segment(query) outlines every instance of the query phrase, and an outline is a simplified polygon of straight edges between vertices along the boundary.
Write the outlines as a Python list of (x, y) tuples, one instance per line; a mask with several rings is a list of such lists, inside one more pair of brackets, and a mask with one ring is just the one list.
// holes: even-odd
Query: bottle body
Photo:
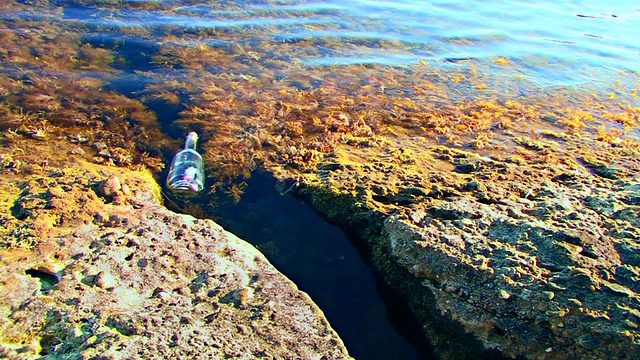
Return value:
[(203, 158), (195, 149), (197, 137), (194, 133), (190, 133), (185, 144), (185, 149), (177, 153), (173, 158), (167, 178), (166, 184), (170, 191), (177, 195), (188, 197), (196, 196), (203, 190), (205, 180)]

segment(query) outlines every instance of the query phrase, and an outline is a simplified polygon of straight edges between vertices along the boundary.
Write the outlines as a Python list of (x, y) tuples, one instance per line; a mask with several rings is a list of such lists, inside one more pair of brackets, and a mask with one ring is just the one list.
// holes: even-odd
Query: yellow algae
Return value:
[(495, 59), (495, 63), (502, 66), (503, 65), (507, 65), (509, 62), (506, 58), (502, 57), (499, 57)]

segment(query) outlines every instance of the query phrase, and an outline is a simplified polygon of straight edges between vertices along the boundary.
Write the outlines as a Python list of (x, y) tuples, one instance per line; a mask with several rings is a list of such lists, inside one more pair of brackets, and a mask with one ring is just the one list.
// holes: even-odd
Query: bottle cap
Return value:
[(196, 132), (192, 131), (187, 135), (185, 143), (185, 149), (193, 149), (195, 150), (198, 139), (198, 136)]

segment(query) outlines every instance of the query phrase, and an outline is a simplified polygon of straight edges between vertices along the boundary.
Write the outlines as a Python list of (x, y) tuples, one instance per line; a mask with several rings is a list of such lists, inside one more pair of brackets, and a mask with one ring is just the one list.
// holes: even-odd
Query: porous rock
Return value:
[[(201, 358), (271, 358), (332, 359), (349, 358), (344, 345), (315, 304), (289, 280), (275, 269), (259, 251), (213, 222), (171, 212), (159, 204), (159, 189), (148, 172), (108, 168), (87, 164), (79, 167), (76, 163), (56, 177), (35, 174), (22, 180), (19, 195), (1, 205), (21, 210), (20, 218), (5, 221), (4, 226), (8, 228), (1, 246), (0, 289), (0, 357), (24, 359), (41, 358), (159, 358), (176, 359)], [(46, 206), (48, 198), (64, 198), (63, 206)], [(1, 181), (3, 193), (11, 192), (15, 182)], [(92, 195), (91, 184), (99, 183), (99, 196)], [(131, 190), (128, 196), (120, 191), (124, 184)], [(117, 194), (121, 200), (117, 203), (107, 199)], [(64, 194), (55, 190), (60, 185), (67, 188)], [(109, 216), (96, 216), (100, 212)]]
[[(425, 156), (415, 156), (412, 165), (390, 159), (383, 170), (366, 167), (383, 153), (399, 151), (390, 145), (376, 152), (351, 148), (335, 150), (331, 161), (342, 163), (347, 170), (340, 176), (310, 175), (296, 193), (332, 221), (357, 234), (370, 251), (371, 260), (389, 283), (403, 294), (443, 359), (482, 357), (481, 351), (498, 352), (507, 357), (539, 359), (594, 359), (607, 358), (634, 359), (640, 356), (638, 321), (640, 317), (640, 268), (637, 194), (640, 163), (638, 151), (631, 149), (622, 157), (616, 148), (600, 149), (597, 156), (617, 165), (615, 176), (574, 160), (591, 151), (590, 144), (581, 145), (580, 139), (572, 139), (572, 145), (555, 149), (561, 161), (549, 167), (542, 156), (528, 160), (517, 157), (484, 156), (436, 146)], [(434, 189), (426, 196), (416, 197), (410, 202), (391, 201), (391, 196), (408, 187)], [(406, 138), (401, 141), (402, 150), (420, 154), (426, 151), (421, 142)], [(368, 182), (350, 181), (366, 174)], [(451, 157), (441, 157), (439, 153), (455, 154)]]

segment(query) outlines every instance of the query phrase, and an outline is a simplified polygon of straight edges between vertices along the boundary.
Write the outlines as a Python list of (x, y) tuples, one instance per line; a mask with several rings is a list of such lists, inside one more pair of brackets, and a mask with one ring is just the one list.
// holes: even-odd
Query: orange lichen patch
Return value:
[(470, 144), (471, 147), (477, 150), (480, 150), (486, 148), (490, 143), (490, 139), (488, 135), (486, 134), (481, 133), (476, 136), (476, 137)]
[(604, 124), (600, 126), (600, 127), (595, 137), (595, 140), (602, 141), (611, 144), (616, 144), (620, 143), (621, 139), (619, 138), (623, 135), (620, 130), (613, 128), (608, 133)]

